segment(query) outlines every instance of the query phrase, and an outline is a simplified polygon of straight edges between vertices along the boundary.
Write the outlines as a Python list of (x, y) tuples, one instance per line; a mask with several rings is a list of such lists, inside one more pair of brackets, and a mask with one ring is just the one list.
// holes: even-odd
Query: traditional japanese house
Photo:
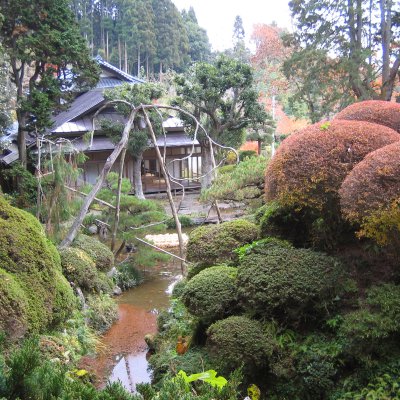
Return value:
[[(100, 79), (96, 87), (76, 97), (68, 109), (55, 116), (53, 126), (49, 131), (49, 136), (55, 142), (66, 139), (72, 142), (74, 148), (84, 153), (88, 157), (82, 167), (83, 172), (77, 183), (78, 186), (87, 183), (94, 184), (105, 163), (115, 146), (111, 139), (104, 134), (99, 123), (96, 122), (92, 141), (87, 140), (87, 134), (93, 130), (92, 120), (95, 113), (104, 105), (106, 101), (103, 95), (105, 89), (113, 88), (126, 82), (130, 84), (140, 84), (144, 81), (125, 73), (102, 59), (97, 57), (101, 70)], [(165, 148), (168, 173), (177, 180), (172, 182), (172, 189), (178, 190), (183, 187), (191, 189), (195, 189), (200, 187), (199, 177), (201, 173), (201, 149), (197, 140), (193, 142), (185, 132), (182, 122), (178, 119), (171, 116), (163, 124), (165, 135), (158, 136), (157, 143), (163, 155)], [(149, 139), (149, 148), (143, 153), (142, 172), (143, 193), (162, 192), (166, 190), (166, 183), (157, 159), (153, 143)], [(112, 108), (105, 108), (98, 116), (97, 120), (108, 119), (117, 122), (124, 122), (124, 118)], [(130, 179), (133, 185), (133, 159), (127, 154), (124, 169), (124, 176)], [(119, 160), (112, 166), (115, 171), (119, 170)], [(17, 156), (7, 158), (15, 160), (19, 157)]]

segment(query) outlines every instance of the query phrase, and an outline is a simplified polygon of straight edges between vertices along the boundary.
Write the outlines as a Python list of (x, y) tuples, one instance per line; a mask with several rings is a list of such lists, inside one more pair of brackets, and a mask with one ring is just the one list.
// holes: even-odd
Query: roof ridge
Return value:
[(95, 57), (95, 60), (101, 65), (106, 68), (108, 68), (120, 75), (126, 79), (131, 82), (135, 82), (146, 83), (143, 79), (133, 76), (125, 72), (106, 61), (99, 55)]

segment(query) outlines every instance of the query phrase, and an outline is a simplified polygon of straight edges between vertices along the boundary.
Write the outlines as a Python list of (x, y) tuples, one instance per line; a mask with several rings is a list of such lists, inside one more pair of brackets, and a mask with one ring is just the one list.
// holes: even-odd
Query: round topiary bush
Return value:
[(355, 224), (361, 226), (360, 235), (372, 238), (381, 244), (388, 244), (398, 237), (400, 229), (400, 143), (396, 142), (369, 154), (363, 161), (359, 163), (345, 179), (339, 191), (341, 210), (346, 219)]
[(206, 269), (200, 272), (185, 284), (181, 298), (183, 302), (190, 312), (204, 321), (209, 322), (225, 317), (233, 312), (237, 304), (237, 289), (236, 284), (237, 268), (224, 266), (214, 266)]
[(0, 295), (0, 331), (7, 332), (10, 338), (22, 337), (27, 332), (40, 332), (60, 322), (69, 316), (76, 306), (76, 300), (68, 283), (62, 274), (60, 260), (56, 249), (46, 238), (40, 224), (31, 214), (11, 206), (0, 196), (0, 256), (1, 274)]
[(234, 249), (257, 239), (258, 235), (258, 227), (254, 224), (245, 220), (236, 220), (215, 225), (202, 226), (193, 230), (190, 235), (187, 250), (187, 261), (195, 262), (203, 266), (210, 266), (222, 263), (233, 263), (237, 258)]
[(269, 164), (266, 173), (265, 186), (266, 198), (268, 202), (273, 201), (279, 206), (270, 213), (268, 222), (272, 229), (263, 223), (263, 232), (268, 234), (281, 235), (288, 234), (291, 239), (295, 238), (296, 245), (307, 246), (311, 244), (315, 247), (326, 249), (331, 247), (342, 240), (350, 232), (349, 227), (341, 217), (338, 191), (347, 174), (369, 153), (387, 145), (400, 140), (400, 136), (396, 131), (378, 124), (356, 121), (334, 120), (336, 121), (315, 124), (304, 129), (300, 133), (292, 135), (284, 141)]
[(331, 122), (318, 123), (303, 129), (300, 133), (292, 135), (284, 141), (267, 167), (265, 185), (266, 199), (270, 201), (277, 200), (281, 206), (299, 209), (306, 207), (321, 213), (332, 211), (336, 214), (338, 199), (338, 191), (342, 182), (349, 172), (369, 153), (387, 145), (400, 140), (400, 136), (392, 129), (367, 122), (335, 120)]
[(229, 372), (243, 365), (244, 371), (249, 374), (259, 368), (265, 367), (268, 362), (268, 357), (272, 354), (273, 348), (273, 339), (264, 335), (261, 323), (243, 316), (232, 316), (225, 319), (217, 321), (208, 328), (207, 333), (208, 337), (207, 344), (209, 351), (212, 356), (217, 358), (217, 363), (221, 365), (225, 372)]
[(342, 288), (346, 275), (343, 267), (336, 259), (325, 254), (306, 249), (298, 249), (282, 246), (269, 246), (263, 247), (261, 246), (243, 257), (238, 268), (238, 278), (237, 283), (239, 297), (245, 308), (256, 315), (272, 317), (284, 322), (299, 322), (303, 319), (309, 319), (325, 313), (336, 303), (337, 296), (342, 292)]
[(107, 272), (113, 267), (114, 263), (114, 256), (111, 250), (97, 239), (93, 237), (80, 234), (74, 241), (72, 245), (73, 247), (78, 248), (86, 252), (89, 256), (94, 262), (96, 267), (98, 270)]
[(88, 291), (95, 288), (98, 274), (98, 272), (92, 259), (81, 249), (68, 247), (60, 249), (61, 263), (64, 275), (71, 282), (72, 282), (84, 290)]
[(335, 120), (351, 120), (371, 122), (389, 127), (400, 133), (400, 104), (392, 102), (377, 100), (368, 100), (352, 104), (344, 109), (335, 116)]

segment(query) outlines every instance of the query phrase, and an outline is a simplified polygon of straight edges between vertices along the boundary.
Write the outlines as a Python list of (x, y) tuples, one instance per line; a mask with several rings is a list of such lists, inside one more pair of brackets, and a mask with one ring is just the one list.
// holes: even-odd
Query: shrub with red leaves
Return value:
[(388, 208), (392, 203), (400, 198), (400, 142), (396, 142), (382, 148), (371, 153), (353, 169), (343, 182), (339, 192), (340, 196), (340, 203), (343, 215), (352, 222), (361, 223), (362, 219), (369, 216), (376, 211)]
[(286, 139), (282, 144), (267, 168), (265, 186), (267, 201), (276, 200), (283, 206), (298, 210), (305, 208), (313, 210), (317, 216), (324, 216), (327, 212), (334, 213), (338, 210), (338, 191), (342, 182), (355, 165), (362, 161), (367, 154), (382, 147), (400, 140), (400, 136), (392, 129), (367, 122), (337, 120), (330, 122), (318, 123), (308, 127)]
[(370, 122), (386, 126), (395, 130), (400, 134), (400, 104), (391, 102), (375, 100), (362, 101), (364, 102), (355, 103), (347, 107), (335, 116), (335, 120), (353, 120)]

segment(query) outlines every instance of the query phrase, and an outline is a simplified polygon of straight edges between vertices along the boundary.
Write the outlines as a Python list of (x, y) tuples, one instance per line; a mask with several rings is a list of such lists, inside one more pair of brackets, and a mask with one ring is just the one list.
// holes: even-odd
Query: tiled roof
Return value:
[(112, 88), (120, 85), (123, 83), (124, 83), (121, 79), (106, 77), (101, 77), (99, 80), (99, 81), (96, 86), (97, 89), (110, 88)]
[[(189, 146), (193, 145), (193, 140), (189, 137), (188, 137), (186, 133), (182, 131), (183, 132), (177, 133), (167, 133), (165, 137), (162, 135), (158, 137), (157, 138), (157, 145), (162, 148), (165, 142), (167, 147), (172, 147)], [(199, 142), (195, 139), (194, 144), (194, 145), (198, 146)]]
[(54, 128), (50, 131), (54, 132), (59, 127), (65, 123), (70, 121), (88, 112), (94, 108), (100, 105), (105, 100), (103, 96), (102, 90), (96, 89), (97, 90), (92, 90), (81, 95), (74, 100), (68, 110), (60, 113), (53, 118)]
[[(53, 133), (58, 135), (67, 134), (75, 134), (80, 133), (87, 132), (92, 130), (92, 116), (94, 115), (90, 115), (80, 118), (78, 118), (72, 121), (66, 122), (57, 128), (52, 131)], [(99, 115), (97, 120), (106, 119), (110, 121), (117, 122), (125, 123), (126, 119), (119, 114), (115, 113), (110, 113), (106, 112)], [(97, 126), (95, 124), (95, 129)]]

